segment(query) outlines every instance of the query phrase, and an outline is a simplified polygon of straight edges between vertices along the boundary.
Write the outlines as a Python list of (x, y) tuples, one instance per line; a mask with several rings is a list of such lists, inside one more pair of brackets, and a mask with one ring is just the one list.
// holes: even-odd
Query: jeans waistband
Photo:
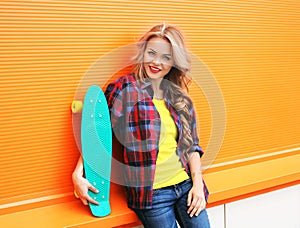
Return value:
[(155, 191), (156, 190), (163, 189), (176, 188), (178, 186), (180, 186), (191, 181), (191, 178), (187, 179), (177, 184), (164, 187), (156, 189), (153, 190)]

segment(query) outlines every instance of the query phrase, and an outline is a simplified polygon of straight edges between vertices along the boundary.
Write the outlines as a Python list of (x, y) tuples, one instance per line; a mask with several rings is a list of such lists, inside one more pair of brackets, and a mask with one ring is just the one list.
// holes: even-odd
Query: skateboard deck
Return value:
[(82, 111), (81, 134), (82, 153), (85, 176), (88, 181), (96, 188), (100, 191), (96, 194), (89, 190), (90, 197), (97, 201), (99, 205), (89, 203), (90, 210), (94, 216), (101, 217), (108, 215), (111, 211), (109, 199), (110, 187), (111, 162), (112, 156), (112, 132), (109, 112), (106, 99), (101, 88), (95, 85), (89, 87), (86, 93), (83, 104)]

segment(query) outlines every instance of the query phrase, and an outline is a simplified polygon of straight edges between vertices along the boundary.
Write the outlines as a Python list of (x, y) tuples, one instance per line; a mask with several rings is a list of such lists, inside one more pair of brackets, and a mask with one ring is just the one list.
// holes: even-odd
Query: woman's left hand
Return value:
[(189, 217), (198, 216), (202, 210), (206, 207), (206, 202), (202, 184), (197, 185), (193, 184), (193, 186), (189, 192), (187, 202), (188, 209), (187, 213), (191, 216)]

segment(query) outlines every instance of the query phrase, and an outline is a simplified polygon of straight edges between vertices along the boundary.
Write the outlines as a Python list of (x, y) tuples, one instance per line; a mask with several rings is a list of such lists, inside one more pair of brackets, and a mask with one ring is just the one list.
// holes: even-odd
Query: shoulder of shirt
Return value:
[(110, 82), (106, 88), (106, 93), (108, 94), (113, 91), (118, 93), (118, 91), (121, 91), (129, 85), (135, 82), (136, 81), (134, 72), (130, 74), (124, 75), (117, 78), (114, 81)]
[(126, 83), (128, 83), (126, 84), (136, 82), (136, 78), (134, 73), (132, 73), (130, 74), (124, 75), (119, 77), (119, 78), (116, 79), (114, 83), (118, 84), (119, 83), (123, 83), (121, 84)]

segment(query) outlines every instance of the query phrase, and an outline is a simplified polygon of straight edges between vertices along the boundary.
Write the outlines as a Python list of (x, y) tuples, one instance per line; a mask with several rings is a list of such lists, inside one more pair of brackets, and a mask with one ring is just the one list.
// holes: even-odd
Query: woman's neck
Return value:
[(161, 77), (160, 79), (151, 79), (151, 82), (154, 94), (153, 95), (154, 98), (157, 99), (163, 99), (164, 94), (163, 90), (160, 89), (160, 85), (162, 81)]

